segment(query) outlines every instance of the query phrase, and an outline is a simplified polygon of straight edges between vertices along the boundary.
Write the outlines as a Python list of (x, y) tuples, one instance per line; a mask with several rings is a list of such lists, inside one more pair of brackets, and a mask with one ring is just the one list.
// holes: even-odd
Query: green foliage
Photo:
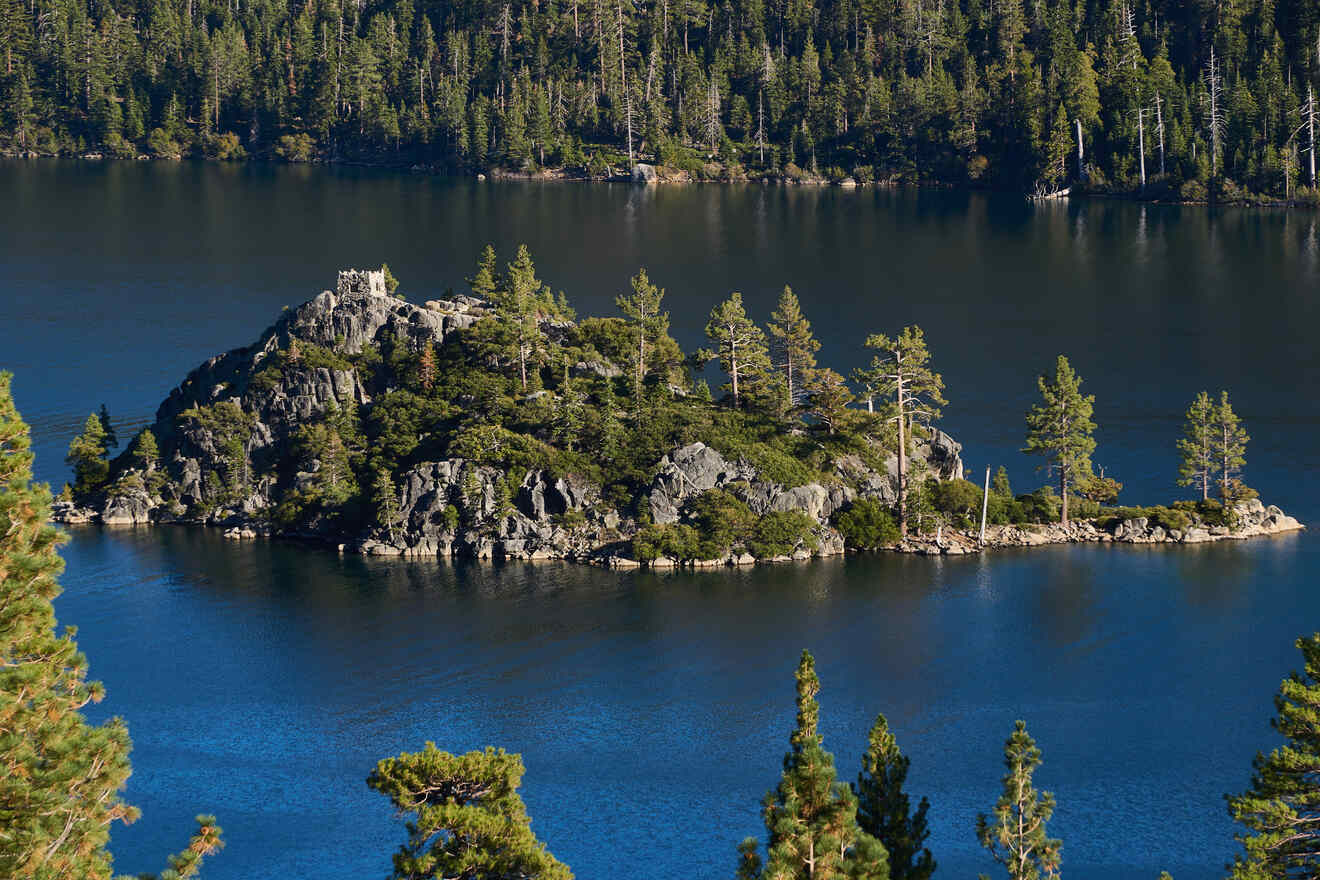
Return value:
[(1066, 357), (1059, 354), (1053, 379), (1042, 375), (1037, 380), (1043, 402), (1032, 406), (1027, 415), (1028, 433), (1024, 452), (1046, 458), (1045, 468), (1049, 474), (1058, 474), (1060, 485), (1060, 520), (1067, 524), (1069, 487), (1083, 482), (1091, 476), (1090, 454), (1096, 449), (1093, 434), (1096, 426), (1092, 419), (1094, 395), (1082, 395), (1080, 391), (1081, 378), (1073, 371)]
[(1259, 752), (1253, 761), (1253, 776), (1248, 791), (1228, 798), (1229, 815), (1245, 829), (1237, 837), (1244, 850), (1231, 864), (1231, 880), (1268, 880), (1315, 876), (1320, 870), (1320, 830), (1313, 818), (1320, 807), (1320, 787), (1314, 770), (1320, 763), (1320, 632), (1295, 641), (1304, 661), (1303, 673), (1294, 672), (1284, 679), (1275, 700), (1276, 715), (1271, 725), (1286, 741), (1267, 755)]
[[(768, 834), (767, 856), (759, 877), (769, 880), (808, 880), (813, 877), (844, 877), (871, 880), (886, 880), (889, 876), (888, 856), (880, 842), (857, 826), (857, 800), (850, 787), (837, 780), (833, 756), (825, 750), (819, 728), (819, 706), (816, 699), (820, 685), (810, 653), (804, 650), (795, 676), (797, 687), (797, 715), (778, 788), (766, 796), (762, 814)], [(740, 866), (750, 863), (750, 852), (745, 843), (740, 849)]]
[(1180, 458), (1178, 486), (1195, 486), (1200, 490), (1201, 500), (1208, 500), (1210, 484), (1213, 480), (1216, 462), (1213, 452), (1215, 407), (1206, 391), (1201, 391), (1187, 409), (1183, 436), (1176, 442)]
[[(775, 309), (772, 313), (769, 326), (774, 364), (783, 374), (783, 385), (785, 389), (784, 409), (790, 409), (801, 404), (806, 395), (806, 383), (816, 367), (815, 355), (821, 345), (811, 332), (810, 323), (803, 315), (797, 298), (789, 286), (785, 286)], [(840, 385), (843, 379), (834, 373)]]
[[(648, 5), (618, 6), (618, 46), (572, 6), (518, 2), (451, 7), (334, 5), (311, 14), (297, 4), (258, 1), (249, 6), (202, 11), (182, 0), (121, 7), (53, 5), (49, 20), (27, 13), (0, 14), (0, 41), (7, 51), (0, 77), (0, 151), (67, 155), (92, 148), (113, 156), (154, 155), (357, 162), (471, 171), (501, 165), (520, 170), (550, 164), (605, 178), (630, 145), (644, 144), (645, 159), (699, 179), (771, 178), (840, 180), (849, 167), (855, 180), (925, 180), (1031, 190), (1073, 185), (1093, 191), (1138, 192), (1136, 114), (1158, 105), (1166, 138), (1153, 139), (1153, 122), (1144, 127), (1148, 194), (1259, 202), (1261, 193), (1315, 202), (1305, 174), (1289, 158), (1305, 140), (1297, 125), (1314, 76), (1314, 19), (1295, 4), (1231, 7), (1208, 18), (1202, 5), (1136, 5), (1131, 24), (1108, 3), (1074, 9), (1055, 2), (991, 10), (978, 0), (954, 0), (935, 9), (843, 11), (818, 0), (790, 7), (754, 3), (732, 11), (723, 25), (695, 8), (657, 17)], [(1204, 84), (1211, 47), (1217, 49), (1224, 95), (1215, 115), (1224, 124), (1208, 131)], [(1081, 123), (1088, 167), (1075, 167), (1072, 125)], [(441, 60), (445, 76), (426, 73)]]
[(106, 449), (113, 449), (119, 446), (118, 438), (107, 406), (103, 402), (98, 412), (97, 417), (101, 424), (104, 432)]
[(740, 498), (728, 491), (713, 488), (691, 499), (682, 510), (682, 522), (662, 525), (650, 525), (642, 528), (632, 541), (632, 557), (642, 562), (651, 562), (662, 556), (678, 561), (723, 559), (733, 550), (744, 550), (759, 559), (789, 555), (801, 546), (814, 552), (820, 545), (814, 534), (815, 521), (799, 511), (772, 511), (758, 517)]
[(813, 534), (816, 524), (812, 518), (799, 511), (773, 511), (763, 515), (756, 524), (746, 542), (748, 551), (758, 559), (789, 555), (801, 546), (813, 552), (819, 548), (819, 542)]
[(650, 282), (645, 269), (641, 269), (630, 281), (632, 293), (616, 297), (616, 305), (627, 318), (632, 342), (627, 351), (627, 360), (619, 362), (628, 363), (632, 381), (634, 404), (634, 418), (640, 419), (643, 413), (643, 387), (654, 370), (663, 375), (682, 358), (681, 352), (668, 333), (669, 314), (660, 310), (665, 291)]
[(946, 514), (950, 523), (956, 528), (967, 528), (979, 521), (983, 497), (982, 488), (964, 479), (953, 479), (944, 481), (932, 480), (927, 481), (934, 509), (939, 513)]
[(366, 782), (371, 788), (386, 796), (399, 814), (409, 816), (407, 841), (394, 856), (394, 878), (401, 880), (424, 880), (456, 877), (489, 880), (572, 880), (571, 870), (552, 856), (531, 830), (524, 803), (517, 792), (525, 769), (520, 756), (491, 748), (458, 756), (439, 750), (429, 741), (424, 750), (380, 761)]
[(1032, 785), (1034, 771), (1041, 763), (1041, 753), (1026, 728), (1025, 722), (1019, 720), (1005, 744), (1005, 766), (1007, 771), (1003, 778), (1003, 792), (996, 803), (992, 818), (980, 813), (977, 819), (977, 838), (994, 859), (1005, 867), (1011, 880), (1038, 880), (1042, 878), (1058, 878), (1061, 859), (1061, 841), (1047, 837), (1047, 826), (1055, 807), (1054, 796), (1048, 792), (1037, 792)]
[(74, 498), (81, 500), (104, 486), (109, 473), (109, 465), (106, 459), (108, 438), (102, 421), (96, 413), (88, 416), (82, 433), (71, 441), (65, 461), (74, 470), (75, 480), (73, 486)]
[(235, 500), (249, 490), (252, 477), (248, 449), (255, 417), (242, 409), (238, 401), (229, 399), (205, 406), (194, 406), (179, 414), (179, 421), (186, 427), (196, 427), (215, 439), (221, 472), (211, 471), (207, 473), (208, 501), (215, 505)]
[(221, 838), (222, 830), (216, 823), (215, 817), (210, 815), (198, 815), (195, 820), (198, 827), (185, 850), (168, 858), (170, 867), (158, 875), (145, 874), (138, 876), (137, 880), (183, 880), (198, 876), (205, 858), (223, 848), (225, 844)]
[(1245, 463), (1245, 449), (1249, 439), (1230, 403), (1228, 391), (1222, 391), (1219, 404), (1215, 408), (1212, 421), (1212, 447), (1220, 488), (1220, 497), (1226, 505), (1250, 496), (1238, 477)]
[(874, 550), (897, 543), (901, 536), (888, 507), (875, 498), (859, 498), (834, 515), (834, 525), (843, 536), (848, 546), (859, 550)]
[(911, 810), (909, 798), (903, 789), (911, 761), (902, 754), (884, 716), (878, 715), (868, 736), (868, 747), (862, 758), (862, 769), (852, 790), (857, 799), (857, 821), (860, 829), (878, 840), (888, 853), (890, 880), (927, 880), (935, 870), (936, 864), (930, 851), (922, 846), (930, 834), (926, 818), (930, 803), (923, 797), (915, 812)]
[(730, 379), (728, 386), (734, 408), (741, 408), (748, 397), (755, 397), (759, 391), (764, 391), (770, 364), (769, 353), (764, 332), (749, 319), (743, 307), (741, 293), (733, 292), (728, 299), (713, 308), (705, 329), (706, 335), (715, 345), (720, 367)]
[(1177, 530), (1184, 531), (1191, 525), (1193, 520), (1191, 512), (1177, 506), (1169, 507), (1161, 506), (1106, 508), (1099, 522), (1103, 527), (1112, 528), (1115, 524), (1129, 519), (1146, 518), (1151, 525), (1157, 525), (1167, 530)]
[(387, 263), (381, 265), (381, 271), (384, 276), (387, 295), (403, 298), (402, 294), (398, 293), (399, 284), (399, 280), (395, 277)]
[(1015, 500), (1015, 509), (1020, 518), (1015, 518), (1010, 521), (1019, 522), (1045, 523), (1059, 520), (1062, 502), (1052, 486), (1046, 485), (1029, 494), (1019, 495)]
[(944, 386), (941, 376), (929, 366), (930, 356), (921, 327), (913, 325), (904, 328), (898, 337), (892, 338), (882, 334), (873, 334), (866, 339), (866, 347), (876, 352), (869, 366), (855, 372), (855, 379), (864, 387), (862, 398), (868, 401), (875, 397), (892, 401), (892, 418), (897, 430), (898, 479), (898, 520), (900, 533), (906, 536), (908, 521), (908, 451), (912, 427), (916, 423), (927, 424), (939, 418), (942, 406), (947, 403), (942, 394)]
[[(49, 524), (50, 490), (44, 485), (31, 483), (30, 433), (13, 405), (9, 373), (0, 373), (0, 838), (0, 876), (22, 880), (54, 878), (109, 880), (112, 858), (106, 848), (112, 823), (135, 821), (139, 812), (119, 797), (131, 770), (128, 758), (131, 746), (125, 724), (118, 717), (96, 726), (88, 724), (79, 710), (105, 696), (101, 683), (86, 681), (87, 663), (76, 644), (72, 627), (58, 634), (52, 601), (61, 593), (57, 578), (64, 565), (56, 550), (65, 537)], [(199, 844), (196, 837), (188, 850), (197, 854), (176, 864), (178, 876), (193, 876), (202, 856), (219, 847), (218, 827)]]

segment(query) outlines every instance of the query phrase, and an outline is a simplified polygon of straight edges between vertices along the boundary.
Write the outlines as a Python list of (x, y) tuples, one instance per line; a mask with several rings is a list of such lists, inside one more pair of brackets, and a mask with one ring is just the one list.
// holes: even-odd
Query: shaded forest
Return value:
[(1310, 0), (846, 0), (233, 0), (0, 0), (0, 149), (12, 153), (352, 161), (464, 171), (560, 168), (599, 177), (643, 159), (698, 178), (774, 177), (945, 182), (1046, 192), (1066, 186), (1189, 199), (1259, 195), (1314, 198), (1314, 99), (1320, 67), (1320, 6)]

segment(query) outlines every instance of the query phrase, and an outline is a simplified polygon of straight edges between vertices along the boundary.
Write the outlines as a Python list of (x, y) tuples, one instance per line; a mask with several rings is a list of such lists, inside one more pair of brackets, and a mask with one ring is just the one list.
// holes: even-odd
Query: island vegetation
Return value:
[(74, 475), (57, 510), (65, 520), (97, 518), (104, 522), (203, 522), (225, 526), (237, 535), (278, 534), (316, 538), (365, 552), (581, 559), (615, 565), (748, 562), (892, 547), (923, 552), (966, 552), (982, 545), (1080, 540), (1197, 541), (1298, 528), (1283, 512), (1263, 506), (1240, 480), (1247, 439), (1224, 391), (1216, 404), (1203, 392), (1189, 408), (1178, 479), (1201, 497), (1145, 508), (1114, 506), (1122, 484), (1094, 468), (1093, 400), (1064, 356), (1039, 383), (1042, 401), (1028, 412), (1025, 452), (1042, 457), (1047, 485), (1015, 495), (1003, 468), (985, 487), (965, 480), (957, 442), (935, 427), (946, 404), (944, 383), (920, 327), (865, 337), (870, 362), (847, 377), (820, 362), (822, 346), (792, 289), (785, 288), (764, 327), (748, 315), (739, 292), (714, 305), (705, 329), (709, 346), (685, 353), (670, 334), (664, 291), (641, 269), (617, 299), (617, 316), (576, 318), (566, 296), (541, 281), (526, 247), (504, 266), (487, 247), (469, 280), (470, 294), (416, 305), (404, 301), (389, 272), (342, 272), (339, 287), (286, 314), (255, 343), (199, 367), (121, 451), (106, 408), (92, 414), (67, 454)]
[[(136, 820), (138, 812), (118, 796), (129, 773), (127, 731), (118, 718), (98, 726), (88, 724), (79, 710), (105, 695), (99, 684), (86, 682), (86, 662), (69, 631), (58, 635), (52, 602), (58, 591), (60, 534), (49, 523), (50, 490), (31, 481), (30, 433), (13, 406), (9, 374), (0, 372), (0, 765), (0, 870), (10, 877), (34, 880), (109, 880), (112, 860), (107, 846), (111, 824)], [(909, 765), (882, 714), (872, 726), (856, 784), (842, 784), (821, 732), (818, 678), (811, 653), (803, 651), (795, 677), (797, 713), (779, 783), (764, 799), (765, 856), (756, 837), (739, 843), (734, 870), (738, 880), (928, 880), (938, 866), (926, 842), (930, 805), (924, 797), (914, 810), (904, 788)], [(535, 836), (518, 789), (524, 769), (520, 756), (492, 748), (457, 756), (428, 743), (423, 751), (381, 760), (366, 783), (389, 798), (400, 815), (409, 816), (407, 841), (394, 856), (395, 879), (458, 877), (474, 880), (571, 880), (572, 874)], [(1273, 725), (1287, 742), (1267, 755), (1258, 753), (1248, 791), (1228, 798), (1229, 814), (1243, 827), (1242, 850), (1229, 868), (1231, 880), (1315, 875), (1320, 869), (1314, 813), (1320, 794), (1313, 769), (1320, 760), (1320, 638), (1320, 633), (1297, 640), (1306, 666), (1282, 681)], [(1012, 880), (1037, 880), (1060, 876), (1063, 843), (1047, 835), (1056, 804), (1052, 794), (1035, 790), (1033, 780), (1043, 755), (1020, 720), (1005, 743), (1003, 789), (991, 812), (976, 818), (975, 837)], [(198, 816), (199, 831), (158, 880), (198, 877), (203, 859), (222, 847), (221, 832), (212, 816)]]
[(0, 1), (0, 148), (11, 154), (361, 162), (450, 170), (531, 173), (547, 168), (595, 178), (627, 173), (638, 159), (659, 165), (662, 178), (917, 181), (1051, 192), (1061, 188), (1194, 201), (1299, 200), (1314, 204), (1319, 17), (1305, 0), (1243, 0), (1217, 3), (936, 0), (809, 0), (714, 2), (707, 0), (566, 0), (442, 4), (404, 0), (385, 3), (183, 0), (89, 4), (66, 0)]

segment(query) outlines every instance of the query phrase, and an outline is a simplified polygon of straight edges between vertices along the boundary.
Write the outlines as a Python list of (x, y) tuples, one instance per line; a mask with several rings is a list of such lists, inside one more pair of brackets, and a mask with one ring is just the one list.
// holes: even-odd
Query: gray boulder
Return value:
[(99, 517), (104, 525), (137, 525), (151, 523), (151, 512), (154, 506), (151, 498), (144, 489), (131, 489), (108, 497)]
[(734, 480), (750, 480), (756, 473), (746, 465), (730, 463), (717, 451), (701, 442), (697, 442), (676, 450), (662, 459), (650, 490), (650, 510), (653, 521), (659, 525), (678, 521), (680, 508), (685, 500)]

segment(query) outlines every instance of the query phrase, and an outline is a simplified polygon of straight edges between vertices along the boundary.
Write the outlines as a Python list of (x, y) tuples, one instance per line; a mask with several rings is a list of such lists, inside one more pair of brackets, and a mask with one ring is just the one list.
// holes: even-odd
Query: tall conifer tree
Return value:
[(866, 341), (866, 347), (877, 352), (868, 368), (858, 371), (858, 378), (868, 390), (868, 394), (892, 398), (894, 403), (893, 420), (897, 426), (898, 490), (899, 526), (901, 535), (906, 536), (908, 516), (908, 448), (914, 423), (934, 421), (940, 414), (939, 407), (947, 403), (942, 394), (944, 387), (943, 378), (929, 367), (930, 356), (921, 328), (915, 325), (903, 328), (899, 336), (892, 338), (882, 334), (870, 335)]
[(740, 871), (758, 876), (763, 880), (825, 880), (847, 878), (862, 880), (889, 880), (888, 861), (883, 845), (857, 825), (857, 801), (850, 788), (837, 780), (832, 755), (823, 748), (823, 738), (818, 730), (819, 706), (816, 699), (820, 686), (811, 654), (804, 650), (795, 676), (797, 688), (797, 716), (779, 787), (766, 797), (763, 815), (769, 835), (766, 860), (759, 873), (755, 875), (754, 842), (745, 841), (740, 847)]
[(783, 371), (786, 391), (786, 408), (791, 408), (800, 404), (805, 396), (805, 385), (816, 364), (815, 355), (821, 345), (812, 333), (810, 322), (803, 316), (798, 299), (790, 287), (785, 286), (775, 309), (771, 314), (769, 328), (776, 367)]
[(868, 747), (862, 759), (862, 769), (853, 788), (858, 801), (857, 818), (859, 827), (880, 841), (888, 853), (891, 880), (927, 880), (935, 870), (936, 864), (930, 851), (922, 846), (929, 835), (927, 818), (930, 803), (923, 797), (915, 812), (911, 811), (909, 798), (903, 789), (911, 761), (901, 753), (884, 715), (878, 715), (868, 737)]
[(721, 368), (729, 375), (734, 407), (739, 408), (750, 390), (769, 368), (769, 358), (765, 335), (748, 317), (743, 306), (741, 293), (735, 291), (727, 300), (717, 305), (712, 311), (706, 327), (706, 335), (716, 346)]
[(1005, 766), (1007, 771), (1002, 780), (1003, 791), (995, 806), (992, 820), (982, 813), (977, 820), (977, 838), (996, 861), (1005, 866), (1011, 880), (1038, 880), (1058, 877), (1061, 863), (1061, 841), (1047, 837), (1047, 826), (1055, 806), (1054, 796), (1048, 792), (1037, 792), (1033, 786), (1033, 773), (1041, 763), (1041, 752), (1027, 731), (1025, 723), (1019, 719), (1005, 745)]
[(1202, 500), (1207, 500), (1215, 466), (1213, 451), (1215, 406), (1206, 392), (1202, 390), (1187, 409), (1183, 437), (1178, 440), (1177, 447), (1181, 457), (1179, 471), (1178, 486), (1196, 486), (1200, 491)]
[(665, 291), (650, 282), (644, 267), (630, 281), (632, 293), (616, 297), (616, 305), (626, 316), (636, 336), (636, 343), (633, 353), (633, 375), (634, 417), (639, 419), (642, 409), (644, 396), (643, 389), (650, 367), (650, 361), (655, 358), (660, 339), (668, 335), (669, 319), (668, 312), (660, 311)]
[(1245, 464), (1245, 449), (1249, 439), (1230, 403), (1228, 391), (1221, 391), (1220, 402), (1214, 409), (1213, 426), (1213, 446), (1220, 487), (1220, 494), (1226, 506), (1238, 499), (1241, 489), (1241, 482), (1238, 476)]
[(1237, 856), (1231, 868), (1231, 880), (1283, 880), (1320, 876), (1320, 632), (1297, 640), (1296, 645), (1303, 655), (1304, 671), (1285, 677), (1275, 698), (1276, 716), (1270, 724), (1287, 741), (1268, 755), (1259, 752), (1254, 759), (1251, 786), (1245, 793), (1227, 798), (1229, 814), (1247, 830), (1237, 837), (1245, 851)]
[[(80, 709), (105, 697), (101, 683), (86, 681), (87, 663), (76, 644), (72, 627), (58, 634), (52, 601), (60, 592), (57, 577), (64, 565), (56, 550), (64, 538), (49, 522), (50, 493), (45, 485), (31, 483), (32, 456), (29, 431), (13, 404), (10, 373), (0, 373), (0, 876), (17, 880), (109, 880), (112, 858), (106, 847), (112, 823), (135, 821), (139, 812), (119, 797), (131, 770), (128, 757), (131, 746), (125, 725), (118, 717), (96, 726), (87, 723)], [(202, 857), (220, 847), (219, 832), (210, 816), (184, 853), (171, 858), (172, 868), (181, 878), (194, 875)]]
[(1081, 379), (1072, 369), (1066, 357), (1059, 354), (1053, 379), (1039, 376), (1038, 386), (1043, 402), (1033, 406), (1027, 415), (1028, 436), (1023, 452), (1045, 456), (1047, 472), (1058, 475), (1062, 500), (1061, 521), (1065, 526), (1068, 522), (1069, 489), (1092, 476), (1090, 457), (1096, 445), (1092, 435), (1096, 425), (1091, 420), (1095, 396), (1080, 394)]

